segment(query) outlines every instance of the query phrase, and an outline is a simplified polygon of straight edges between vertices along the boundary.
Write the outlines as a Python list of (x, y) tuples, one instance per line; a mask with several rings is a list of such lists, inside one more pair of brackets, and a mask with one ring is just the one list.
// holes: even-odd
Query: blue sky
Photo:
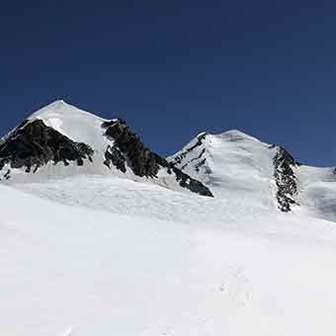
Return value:
[(290, 150), (299, 161), (317, 165), (336, 165), (336, 142), (334, 129), (336, 121), (336, 45), (335, 41), (336, 23), (336, 3), (332, 1), (274, 1), (246, 0), (226, 1), (204, 0), (82, 1), (14, 1), (3, 3), (0, 12), (1, 134), (5, 132), (38, 108), (58, 98), (107, 118), (121, 116), (138, 132), (149, 147), (162, 154), (170, 154), (176, 151), (196, 134), (204, 130), (215, 133), (236, 128), (270, 143), (282, 144)]

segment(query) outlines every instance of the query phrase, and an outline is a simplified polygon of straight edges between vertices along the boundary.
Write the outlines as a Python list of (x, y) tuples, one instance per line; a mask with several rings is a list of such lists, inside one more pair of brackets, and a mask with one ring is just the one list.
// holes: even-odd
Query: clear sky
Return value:
[(107, 118), (118, 116), (124, 118), (152, 149), (164, 155), (173, 153), (199, 132), (205, 130), (216, 133), (235, 128), (268, 142), (285, 145), (299, 161), (317, 165), (336, 165), (336, 159), (336, 19), (336, 1), (284, 0), (280, 1), (264, 0), (133, 0), (85, 1), (69, 0), (39, 1), (13, 0), (0, 3), (0, 47), (1, 115), (0, 132), (4, 133), (38, 108), (57, 99), (63, 99), (72, 104)]

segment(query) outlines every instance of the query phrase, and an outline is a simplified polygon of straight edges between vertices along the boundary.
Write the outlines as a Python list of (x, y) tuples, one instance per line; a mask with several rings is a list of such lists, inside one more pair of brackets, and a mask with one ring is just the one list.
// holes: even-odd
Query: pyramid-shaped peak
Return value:
[(101, 126), (106, 120), (72, 105), (62, 100), (56, 100), (32, 114), (28, 119), (28, 121), (41, 120), (48, 126), (67, 136), (71, 139), (76, 141), (90, 143), (94, 143), (96, 139), (102, 131), (101, 130)]
[(59, 99), (61, 100), (56, 100), (45, 106), (44, 106), (34, 113), (33, 115), (36, 115), (41, 114), (47, 111), (54, 110), (52, 111), (62, 112), (66, 112), (72, 109), (78, 109), (70, 104), (69, 104), (63, 100)]
[(97, 118), (102, 119), (97, 116), (88, 112), (78, 108), (68, 103), (63, 100), (57, 100), (43, 107), (31, 115), (28, 119), (42, 119), (46, 121), (50, 118), (59, 118), (63, 119), (72, 118)]

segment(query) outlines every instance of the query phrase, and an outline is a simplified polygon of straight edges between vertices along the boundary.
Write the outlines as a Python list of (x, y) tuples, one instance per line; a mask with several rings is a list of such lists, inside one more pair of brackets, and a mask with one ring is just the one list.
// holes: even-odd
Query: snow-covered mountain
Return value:
[(176, 154), (165, 159), (146, 148), (139, 138), (124, 121), (117, 119), (106, 120), (61, 101), (56, 101), (30, 116), (0, 141), (0, 182), (8, 184), (56, 179), (80, 175), (117, 176), (139, 181), (144, 180), (173, 190), (190, 191), (207, 196), (213, 196), (225, 199), (235, 199), (243, 203), (253, 204), (270, 209), (276, 208), (287, 213), (300, 207), (312, 215), (336, 221), (336, 211), (334, 205), (336, 197), (335, 181), (336, 177), (334, 168), (316, 168), (298, 164), (290, 153), (280, 146), (269, 145), (237, 130), (233, 130), (218, 134), (201, 133)]
[(302, 166), (283, 148), (266, 144), (236, 130), (217, 135), (202, 133), (176, 154), (166, 160), (147, 149), (125, 123), (119, 119), (105, 120), (62, 102), (55, 102), (34, 114), (0, 141), (0, 165), (2, 177), (0, 186), (0, 335), (27, 336), (139, 336), (235, 336), (256, 335), (260, 336), (335, 335), (336, 229), (335, 184), (334, 169)]
[(181, 150), (167, 159), (173, 165), (204, 184), (213, 192), (214, 196), (226, 199), (234, 198), (239, 199), (244, 203), (259, 203), (270, 209), (276, 207), (285, 212), (293, 210), (301, 211), (300, 207), (319, 217), (335, 220), (336, 216), (336, 177), (334, 168), (318, 168), (299, 164), (289, 152), (282, 147), (264, 143), (255, 138), (236, 130), (232, 130), (221, 134), (215, 134), (201, 133)]
[(0, 180), (19, 182), (57, 178), (80, 174), (108, 175), (112, 174), (134, 179), (144, 178), (165, 187), (173, 189), (185, 189), (206, 196), (212, 196), (211, 192), (199, 182), (191, 178), (169, 163), (163, 158), (146, 148), (137, 135), (132, 132), (125, 122), (119, 119), (105, 120), (68, 104), (63, 101), (56, 101), (33, 114), (19, 126), (2, 139), (0, 146)]
[(273, 207), (275, 203), (273, 195), (274, 193), (274, 183), (273, 158), (277, 149), (272, 149), (267, 145), (239, 131), (233, 130), (222, 134), (214, 135), (206, 133), (201, 133), (174, 156), (168, 158), (175, 166), (201, 181), (210, 187), (216, 197), (227, 198), (239, 198), (243, 201), (263, 203), (268, 207)]

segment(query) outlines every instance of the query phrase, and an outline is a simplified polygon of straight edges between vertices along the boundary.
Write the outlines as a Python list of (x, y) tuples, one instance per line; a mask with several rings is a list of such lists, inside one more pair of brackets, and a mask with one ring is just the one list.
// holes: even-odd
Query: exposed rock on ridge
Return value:
[(276, 197), (278, 204), (279, 209), (284, 212), (288, 212), (291, 211), (291, 206), (297, 203), (294, 197), (298, 194), (297, 179), (294, 170), (298, 165), (294, 158), (289, 153), (289, 152), (282, 147), (279, 146), (273, 159), (274, 169), (274, 177), (277, 188)]
[(105, 135), (109, 140), (113, 141), (113, 145), (108, 147), (105, 154), (105, 164), (110, 167), (111, 163), (117, 167), (120, 171), (126, 172), (126, 161), (136, 176), (156, 177), (160, 167), (156, 161), (156, 155), (143, 145), (139, 137), (134, 133), (130, 129), (124, 121), (117, 119), (112, 121), (103, 123), (101, 127), (106, 128)]
[[(191, 152), (197, 147), (201, 146), (203, 142), (204, 139), (206, 138), (207, 134), (208, 133), (204, 132), (197, 136), (197, 140), (195, 144), (192, 146), (188, 148), (186, 148), (184, 152), (174, 157), (174, 164), (181, 164), (183, 160), (187, 155), (187, 154)], [(197, 158), (200, 158), (204, 152), (205, 150), (203, 149), (199, 157)], [(184, 169), (184, 165), (183, 167), (180, 169)]]
[[(210, 174), (212, 170), (208, 167), (206, 157), (205, 159), (206, 150), (203, 146), (205, 140), (208, 134), (205, 131), (197, 136), (195, 143), (188, 147), (184, 149), (184, 151), (173, 157), (169, 158), (170, 163), (181, 170), (186, 170), (189, 166), (193, 168), (198, 174), (200, 171), (202, 168), (206, 174)], [(193, 157), (190, 160), (186, 161), (188, 154), (194, 151), (198, 153)]]
[(213, 196), (210, 190), (201, 183), (183, 172), (165, 159), (154, 153), (144, 146), (139, 137), (134, 133), (130, 129), (124, 121), (118, 119), (108, 122), (104, 122), (101, 127), (106, 128), (105, 135), (109, 140), (113, 141), (113, 145), (108, 147), (105, 153), (105, 160), (104, 164), (110, 167), (113, 165), (122, 172), (126, 172), (126, 164), (130, 167), (135, 175), (142, 177), (149, 177), (156, 178), (160, 169), (166, 169), (169, 174), (174, 174), (177, 181), (181, 187), (186, 188), (193, 192), (206, 196)]
[(7, 139), (0, 144), (0, 172), (6, 165), (8, 170), (4, 176), (7, 180), (10, 176), (10, 169), (19, 168), (23, 168), (26, 173), (35, 172), (41, 167), (49, 162), (55, 164), (62, 162), (66, 166), (71, 162), (75, 162), (78, 166), (82, 166), (85, 160), (92, 161), (93, 149), (87, 144), (76, 142), (72, 140), (50, 127), (46, 126), (42, 120), (35, 120), (30, 122), (26, 121), (23, 123), (10, 134)]

